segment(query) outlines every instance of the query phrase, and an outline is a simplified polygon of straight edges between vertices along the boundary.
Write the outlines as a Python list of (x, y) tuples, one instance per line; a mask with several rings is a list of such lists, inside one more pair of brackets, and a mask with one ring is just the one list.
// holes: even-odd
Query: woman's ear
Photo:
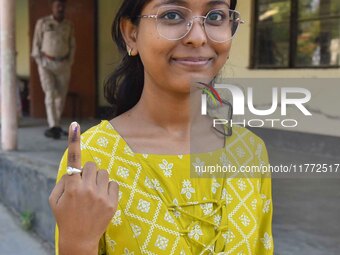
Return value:
[(126, 45), (128, 54), (130, 56), (136, 56), (138, 53), (137, 42), (136, 44), (137, 38), (137, 26), (132, 23), (130, 19), (124, 18), (123, 18), (120, 23), (120, 29)]

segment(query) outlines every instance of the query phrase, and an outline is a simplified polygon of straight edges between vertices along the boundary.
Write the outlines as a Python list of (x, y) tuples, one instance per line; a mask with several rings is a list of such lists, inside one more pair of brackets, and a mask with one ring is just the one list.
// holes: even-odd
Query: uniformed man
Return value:
[(71, 22), (65, 18), (66, 0), (51, 0), (52, 15), (39, 19), (36, 24), (33, 42), (32, 52), (32, 56), (35, 60), (37, 64), (42, 88), (45, 94), (45, 104), (49, 128), (45, 132), (45, 136), (59, 139), (61, 135), (67, 133), (60, 128), (60, 121), (64, 106), (69, 84), (71, 72), (71, 66), (74, 60), (75, 48), (74, 28)]

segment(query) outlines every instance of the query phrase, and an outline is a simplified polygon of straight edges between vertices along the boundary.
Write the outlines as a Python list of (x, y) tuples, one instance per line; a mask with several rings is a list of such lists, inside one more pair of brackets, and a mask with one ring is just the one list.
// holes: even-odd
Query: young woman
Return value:
[(50, 196), (50, 202), (58, 227), (56, 234), (56, 254), (251, 254), (261, 255), (273, 254), (273, 243), (271, 231), (272, 208), (271, 201), (271, 182), (269, 178), (191, 178), (192, 165), (207, 165), (207, 158), (203, 159), (196, 155), (206, 155), (220, 164), (231, 164), (235, 166), (267, 164), (266, 150), (262, 140), (244, 128), (234, 126), (232, 136), (223, 136), (213, 128), (211, 120), (200, 114), (200, 91), (193, 84), (210, 81), (216, 77), (228, 58), (232, 39), (241, 20), (235, 9), (237, 0), (124, 0), (113, 25), (114, 40), (123, 54), (122, 62), (107, 82), (105, 90), (108, 101), (117, 107), (117, 117), (109, 121), (103, 121), (83, 134), (80, 141), (80, 126), (72, 122), (69, 132), (69, 147), (61, 162), (56, 185)]

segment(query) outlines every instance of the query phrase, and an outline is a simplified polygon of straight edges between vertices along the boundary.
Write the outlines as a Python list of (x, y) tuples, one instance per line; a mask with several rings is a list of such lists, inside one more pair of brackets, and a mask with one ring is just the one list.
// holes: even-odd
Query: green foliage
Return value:
[(21, 213), (20, 217), (21, 225), (24, 229), (28, 231), (31, 230), (32, 226), (33, 226), (34, 214), (33, 212), (29, 211), (25, 211)]

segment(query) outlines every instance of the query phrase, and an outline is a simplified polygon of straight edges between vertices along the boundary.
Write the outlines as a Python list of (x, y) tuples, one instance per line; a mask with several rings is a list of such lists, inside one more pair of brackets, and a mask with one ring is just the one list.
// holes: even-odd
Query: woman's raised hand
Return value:
[[(64, 175), (54, 188), (50, 196), (49, 201), (57, 223), (59, 231), (59, 254), (97, 254), (99, 241), (106, 229), (117, 208), (118, 200), (118, 184), (109, 180), (108, 172), (105, 170), (98, 170), (93, 162), (87, 162), (82, 170), (81, 174)], [(69, 130), (68, 145), (68, 166), (81, 170), (80, 126), (74, 121), (70, 126)]]

